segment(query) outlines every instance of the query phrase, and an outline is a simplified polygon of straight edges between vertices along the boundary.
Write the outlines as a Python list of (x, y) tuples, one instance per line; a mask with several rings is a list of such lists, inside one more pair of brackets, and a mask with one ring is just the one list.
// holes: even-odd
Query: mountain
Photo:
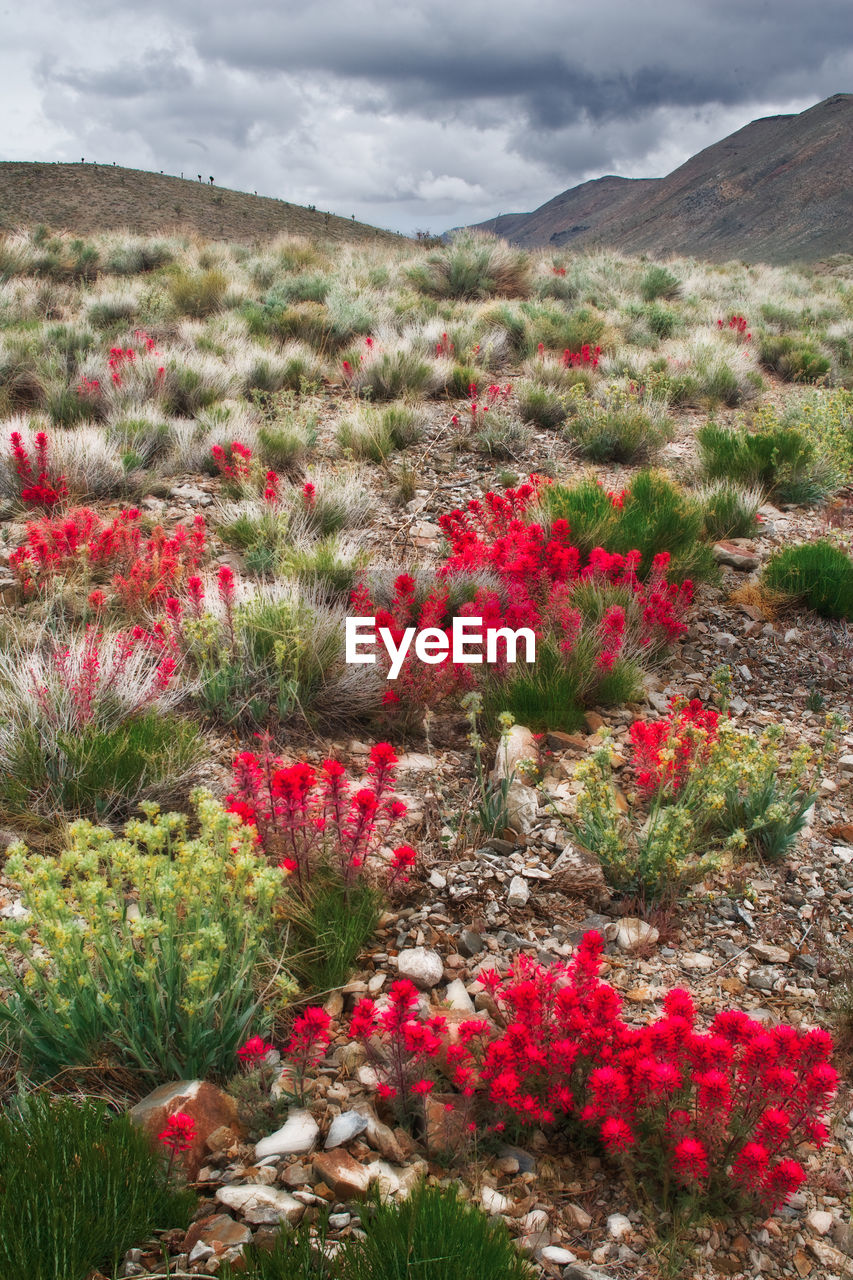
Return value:
[(837, 94), (799, 114), (760, 118), (694, 156), (663, 179), (635, 179), (607, 176), (572, 187), (530, 213), (504, 215), (478, 225), (524, 247), (583, 248), (606, 245), (629, 253), (680, 254), (718, 261), (734, 258), (769, 262), (816, 261), (838, 253), (853, 253), (853, 94)]
[(0, 162), (0, 233), (40, 224), (82, 235), (98, 231), (125, 230), (148, 235), (173, 231), (198, 233), (206, 238), (234, 241), (264, 240), (286, 233), (343, 241), (398, 240), (398, 235), (345, 218), (266, 197), (236, 191), (193, 180), (109, 165), (52, 163)]

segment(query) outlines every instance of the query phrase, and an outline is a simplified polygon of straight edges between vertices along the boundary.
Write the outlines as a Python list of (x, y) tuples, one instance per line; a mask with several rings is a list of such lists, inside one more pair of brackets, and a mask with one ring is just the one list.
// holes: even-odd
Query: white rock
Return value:
[(462, 979), (455, 979), (446, 989), (445, 1001), (451, 1008), (464, 1012), (469, 1012), (474, 1016), (475, 1010), (474, 1005)]
[(521, 876), (515, 875), (511, 880), (506, 900), (506, 905), (511, 908), (520, 908), (526, 905), (530, 896), (530, 890), (527, 881)]
[(375, 1160), (367, 1165), (366, 1169), (370, 1179), (370, 1185), (378, 1187), (380, 1197), (384, 1200), (396, 1195), (401, 1187), (400, 1170), (384, 1160)]
[(642, 919), (630, 917), (626, 917), (619, 922), (616, 943), (620, 950), (628, 952), (642, 945), (654, 945), (659, 939), (659, 930)]
[(806, 1221), (807, 1225), (819, 1236), (827, 1235), (832, 1228), (834, 1219), (831, 1213), (825, 1211), (813, 1210), (807, 1216)]
[(550, 1245), (545, 1247), (541, 1251), (540, 1256), (543, 1261), (554, 1264), (559, 1266), (563, 1266), (576, 1261), (576, 1256), (568, 1250), (558, 1246)]
[(515, 779), (510, 785), (507, 791), (507, 819), (509, 827), (518, 832), (525, 834), (529, 832), (538, 820), (539, 810), (539, 800), (538, 793), (532, 788)]
[(616, 1240), (620, 1240), (632, 1231), (632, 1225), (629, 1219), (623, 1214), (616, 1213), (608, 1216), (607, 1221), (607, 1230), (609, 1235)]
[(446, 878), (442, 873), (435, 869), (430, 872), (429, 879), (430, 886), (438, 890), (446, 888), (447, 882)]
[(491, 775), (493, 781), (498, 782), (506, 778), (512, 778), (518, 771), (519, 767), (523, 761), (537, 762), (539, 757), (539, 749), (532, 731), (522, 725), (514, 724), (506, 736), (501, 737), (496, 752), (495, 765)]
[(685, 952), (679, 958), (682, 967), (688, 970), (711, 970), (715, 964), (714, 958), (703, 953)]
[(324, 1144), (325, 1149), (329, 1150), (340, 1146), (352, 1140), (367, 1129), (368, 1123), (367, 1117), (354, 1111), (348, 1111), (334, 1117)]
[(301, 1154), (311, 1151), (316, 1143), (319, 1132), (319, 1126), (310, 1113), (303, 1110), (295, 1110), (290, 1112), (285, 1125), (277, 1131), (269, 1135), (255, 1145), (255, 1159), (262, 1159), (267, 1156)]
[(188, 1256), (189, 1263), (198, 1262), (214, 1256), (215, 1250), (209, 1245), (199, 1240), (193, 1247)]
[(442, 981), (444, 966), (440, 956), (433, 950), (423, 947), (416, 947), (402, 950), (397, 957), (397, 966), (400, 977), (408, 979), (422, 990), (430, 990)]
[(274, 1224), (284, 1221), (295, 1223), (301, 1219), (305, 1210), (305, 1205), (284, 1190), (256, 1185), (242, 1186), (231, 1185), (220, 1188), (215, 1195), (219, 1202), (240, 1213), (246, 1220), (254, 1225)]
[(484, 1186), (481, 1190), (480, 1196), (481, 1202), (485, 1211), (490, 1214), (502, 1214), (507, 1213), (511, 1206), (510, 1200), (500, 1192), (488, 1186)]

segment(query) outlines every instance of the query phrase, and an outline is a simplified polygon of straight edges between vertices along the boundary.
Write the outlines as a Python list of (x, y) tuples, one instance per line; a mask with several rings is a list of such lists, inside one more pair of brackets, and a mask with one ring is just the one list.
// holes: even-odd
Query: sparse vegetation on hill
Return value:
[[(652, 1280), (746, 1274), (776, 1276), (843, 1273), (849, 1129), (846, 1061), (832, 1065), (833, 991), (849, 972), (853, 670), (849, 627), (853, 461), (853, 287), (846, 273), (518, 249), (479, 234), (420, 245), (343, 223), (332, 236), (312, 216), (309, 238), (234, 228), (224, 192), (206, 241), (151, 214), (151, 234), (17, 227), (0, 240), (0, 986), (0, 1171), (9, 1280), (177, 1275), (393, 1280), (411, 1275), (578, 1277), (587, 1264)], [(87, 1098), (120, 1111), (156, 1085), (132, 1112), (146, 1139)], [(187, 1232), (183, 1180), (195, 1182), (202, 1201)], [(358, 619), (357, 657), (347, 653), (347, 620)]]

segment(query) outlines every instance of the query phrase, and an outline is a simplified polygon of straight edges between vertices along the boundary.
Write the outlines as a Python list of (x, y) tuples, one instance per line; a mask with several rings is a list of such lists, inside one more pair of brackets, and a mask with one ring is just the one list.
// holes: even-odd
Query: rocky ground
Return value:
[[(460, 833), (471, 796), (472, 758), (459, 709), (437, 715), (401, 758), (397, 790), (410, 802), (411, 833), (423, 860), (404, 902), (388, 911), (357, 975), (325, 1002), (340, 1032), (303, 1111), (292, 1112), (283, 1128), (253, 1146), (237, 1136), (233, 1104), (210, 1086), (197, 1108), (201, 1138), (190, 1170), (203, 1200), (189, 1233), (173, 1232), (128, 1254), (120, 1275), (146, 1275), (185, 1272), (210, 1276), (249, 1239), (266, 1239), (282, 1219), (292, 1223), (329, 1207), (332, 1244), (359, 1229), (359, 1199), (374, 1184), (390, 1195), (403, 1195), (422, 1171), (462, 1181), (487, 1212), (503, 1217), (544, 1275), (586, 1280), (626, 1277), (796, 1277), (826, 1280), (853, 1274), (853, 1236), (848, 1225), (853, 1144), (853, 1105), (848, 1084), (841, 1089), (830, 1146), (809, 1158), (808, 1188), (764, 1223), (667, 1224), (641, 1206), (598, 1160), (529, 1130), (522, 1146), (466, 1153), (462, 1164), (440, 1149), (457, 1145), (438, 1102), (428, 1117), (426, 1142), (417, 1143), (376, 1115), (369, 1069), (345, 1038), (345, 1015), (362, 995), (378, 996), (399, 974), (413, 978), (431, 1009), (493, 1012), (479, 973), (483, 966), (505, 972), (520, 950), (548, 961), (567, 957), (584, 930), (597, 928), (608, 942), (605, 975), (640, 1021), (654, 1015), (670, 986), (688, 986), (702, 1018), (729, 1004), (769, 1023), (831, 1025), (833, 1001), (853, 954), (853, 737), (848, 731), (794, 855), (779, 867), (744, 862), (708, 880), (679, 907), (638, 916), (637, 905), (612, 899), (593, 873), (586, 883), (559, 812), (574, 790), (573, 768), (599, 741), (603, 724), (612, 730), (618, 763), (633, 718), (664, 712), (670, 695), (707, 697), (711, 673), (723, 662), (734, 671), (732, 713), (746, 727), (783, 723), (789, 751), (802, 739), (818, 744), (825, 709), (853, 719), (853, 637), (846, 627), (802, 614), (772, 613), (749, 586), (772, 548), (818, 532), (826, 514), (764, 507), (762, 537), (719, 549), (722, 584), (700, 589), (690, 628), (670, 665), (647, 680), (644, 703), (589, 711), (585, 732), (549, 735), (541, 743), (542, 787), (517, 796), (512, 835), (471, 846)], [(437, 517), (497, 482), (494, 461), (451, 450), (446, 407), (434, 407), (428, 444), (416, 449), (417, 491), (404, 507), (392, 504), (387, 476), (373, 472), (378, 514), (366, 541), (402, 567), (438, 550)], [(163, 497), (142, 504), (168, 524), (215, 504), (220, 482), (185, 476)], [(554, 465), (562, 479), (580, 471), (564, 444), (540, 432), (516, 473)], [(320, 759), (335, 748), (355, 769), (366, 763), (367, 742), (300, 742), (299, 754)], [(676, 475), (691, 467), (693, 415), (687, 415), (666, 455)], [(151, 1129), (187, 1097), (187, 1085), (140, 1105)], [(224, 792), (232, 743), (213, 740), (208, 782)], [(11, 887), (0, 878), (0, 915), (20, 910)], [(620, 488), (630, 473), (614, 469), (603, 481)], [(332, 452), (328, 432), (319, 443)]]

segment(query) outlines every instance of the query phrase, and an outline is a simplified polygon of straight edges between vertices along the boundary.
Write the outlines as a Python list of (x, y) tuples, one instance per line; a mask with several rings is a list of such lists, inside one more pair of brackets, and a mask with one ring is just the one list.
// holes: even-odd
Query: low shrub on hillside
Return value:
[(363, 349), (342, 362), (343, 379), (348, 388), (357, 396), (376, 402), (394, 401), (409, 395), (431, 395), (443, 389), (447, 380), (447, 373), (441, 363), (425, 360), (414, 351), (403, 346), (391, 351), (377, 347), (373, 339), (368, 338)]
[(191, 272), (179, 269), (174, 274), (169, 283), (170, 294), (175, 308), (180, 314), (195, 318), (204, 318), (221, 309), (228, 285), (227, 277), (220, 271), (215, 269), (197, 272)]
[(702, 542), (703, 517), (702, 506), (663, 472), (647, 470), (637, 474), (622, 493), (609, 493), (593, 478), (571, 485), (559, 483), (541, 485), (538, 491), (539, 508), (547, 521), (563, 520), (568, 523), (574, 545), (587, 557), (597, 546), (622, 555), (635, 550), (640, 551), (639, 575), (644, 578), (650, 571), (654, 557), (663, 551), (669, 553), (668, 577), (671, 581), (690, 576), (693, 580), (715, 576), (713, 557), (709, 547)]
[(650, 900), (672, 897), (715, 866), (721, 849), (749, 849), (770, 860), (779, 861), (791, 848), (816, 797), (821, 770), (834, 741), (834, 726), (829, 725), (822, 750), (816, 757), (807, 746), (801, 746), (787, 765), (781, 760), (781, 727), (771, 725), (761, 736), (737, 729), (715, 710), (694, 702), (676, 705), (668, 717), (652, 723), (637, 721), (631, 727), (632, 767), (643, 802), (626, 814), (620, 810), (611, 773), (609, 742), (576, 772), (584, 785), (578, 799), (575, 835), (581, 845), (600, 858), (606, 879), (618, 890)]
[(152, 1151), (148, 1138), (124, 1115), (110, 1116), (104, 1103), (91, 1099), (51, 1099), (43, 1093), (13, 1100), (0, 1115), (0, 1272), (6, 1280), (82, 1280), (96, 1271), (117, 1269), (126, 1250), (148, 1239), (154, 1230), (187, 1226), (194, 1200), (192, 1194), (170, 1188), (160, 1154)]
[(831, 369), (831, 360), (811, 341), (798, 335), (785, 334), (775, 335), (764, 333), (760, 337), (759, 356), (761, 363), (788, 382), (816, 383), (824, 379)]
[(457, 234), (449, 245), (428, 255), (425, 262), (412, 267), (408, 273), (409, 278), (419, 291), (432, 297), (462, 300), (495, 297), (526, 297), (530, 288), (530, 262), (528, 255), (490, 236), (471, 232)]
[(678, 278), (666, 267), (662, 265), (652, 265), (646, 271), (640, 282), (639, 291), (644, 302), (650, 303), (660, 298), (670, 299), (677, 296), (681, 287)]
[(563, 435), (577, 448), (582, 457), (595, 462), (633, 463), (647, 461), (658, 453), (663, 444), (672, 438), (674, 427), (667, 415), (664, 402), (612, 384), (604, 393), (589, 395), (583, 387), (572, 388), (567, 398), (568, 416)]
[(123, 837), (81, 821), (70, 826), (66, 845), (59, 857), (34, 854), (16, 845), (5, 864), (8, 877), (20, 887), (27, 919), (2, 922), (4, 983), (10, 994), (0, 1009), (10, 1039), (35, 1077), (48, 1078), (72, 1067), (122, 1068), (149, 1083), (231, 1073), (235, 1053), (252, 1025), (267, 1031), (287, 989), (272, 976), (284, 958), (273, 924), (283, 876), (255, 847), (254, 834), (202, 791), (195, 797), (198, 834), (190, 837), (188, 817), (176, 814), (160, 815), (156, 806), (142, 805), (146, 818), (127, 822)]
[(566, 398), (539, 380), (531, 380), (517, 383), (515, 389), (516, 399), (519, 415), (523, 421), (544, 429), (556, 429), (564, 423), (568, 413)]
[(39, 647), (8, 647), (0, 655), (0, 806), (17, 816), (33, 815), (50, 822), (83, 814), (106, 818), (126, 813), (145, 794), (171, 794), (184, 785), (203, 748), (198, 727), (169, 712), (181, 694), (175, 676), (175, 660), (171, 647), (156, 636), (121, 632), (105, 636), (92, 625), (79, 637), (58, 637), (44, 633)]
[(765, 499), (761, 488), (749, 488), (730, 480), (719, 480), (699, 491), (696, 496), (703, 509), (704, 516), (703, 531), (706, 538), (713, 542), (738, 537), (752, 537), (760, 531), (761, 526), (758, 511)]
[[(361, 1213), (362, 1232), (349, 1240), (333, 1261), (324, 1252), (323, 1230), (313, 1235), (309, 1227), (301, 1227), (294, 1233), (282, 1232), (270, 1251), (251, 1247), (246, 1251), (247, 1269), (238, 1274), (248, 1280), (330, 1280), (404, 1280), (408, 1276), (426, 1280), (532, 1280), (531, 1266), (518, 1252), (504, 1223), (491, 1220), (477, 1207), (463, 1201), (455, 1187), (443, 1188), (421, 1184), (400, 1205), (375, 1198)], [(229, 1280), (239, 1280), (237, 1272), (226, 1264), (222, 1274)]]
[(814, 442), (795, 429), (781, 426), (772, 410), (757, 413), (753, 419), (753, 431), (744, 425), (734, 428), (722, 428), (710, 422), (699, 429), (696, 436), (704, 475), (710, 480), (727, 479), (741, 484), (759, 486), (783, 502), (810, 504), (817, 502), (835, 487), (837, 480), (830, 458), (816, 449)]
[(422, 416), (416, 409), (401, 403), (380, 411), (366, 407), (342, 420), (338, 427), (337, 438), (340, 447), (351, 452), (354, 457), (378, 463), (383, 462), (393, 451), (404, 449), (421, 438), (422, 429)]
[(772, 589), (799, 599), (822, 616), (833, 618), (853, 619), (853, 561), (847, 551), (824, 538), (814, 542), (796, 545), (776, 552), (766, 564), (762, 577), (766, 585)]

